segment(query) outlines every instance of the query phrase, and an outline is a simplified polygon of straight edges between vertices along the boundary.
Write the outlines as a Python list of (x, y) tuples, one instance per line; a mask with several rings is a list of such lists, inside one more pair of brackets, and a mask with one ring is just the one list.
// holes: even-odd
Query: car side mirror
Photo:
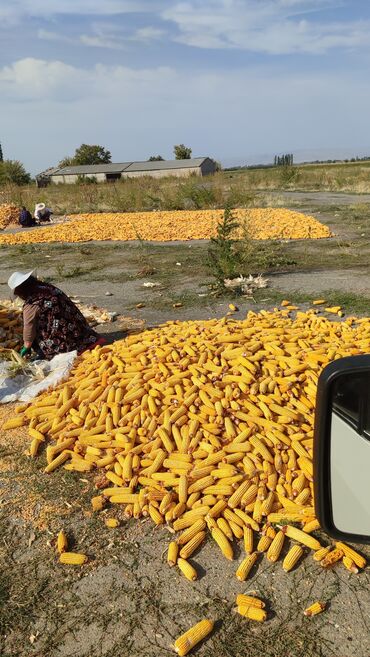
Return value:
[(316, 404), (314, 443), (314, 478), (316, 514), (322, 527), (329, 535), (346, 541), (370, 543), (370, 355), (343, 358), (333, 362), (324, 369), (319, 377)]

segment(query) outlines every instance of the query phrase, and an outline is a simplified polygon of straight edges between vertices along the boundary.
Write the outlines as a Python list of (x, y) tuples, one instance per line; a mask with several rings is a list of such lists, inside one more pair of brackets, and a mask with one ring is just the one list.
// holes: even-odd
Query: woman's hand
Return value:
[(21, 349), (20, 354), (21, 357), (23, 358), (31, 353), (31, 348), (28, 347), (24, 345)]

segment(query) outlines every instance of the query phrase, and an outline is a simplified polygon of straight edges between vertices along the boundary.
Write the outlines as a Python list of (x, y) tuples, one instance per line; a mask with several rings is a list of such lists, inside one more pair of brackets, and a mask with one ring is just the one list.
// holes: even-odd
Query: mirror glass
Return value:
[(370, 536), (370, 372), (364, 372), (357, 374), (343, 373), (333, 382), (331, 400), (330, 463), (332, 517), (335, 528), (343, 532)]

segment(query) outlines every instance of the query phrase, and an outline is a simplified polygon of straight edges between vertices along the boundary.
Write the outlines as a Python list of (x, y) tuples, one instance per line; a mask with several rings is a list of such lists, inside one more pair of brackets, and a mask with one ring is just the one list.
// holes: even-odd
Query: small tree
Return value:
[(174, 151), (175, 159), (178, 160), (187, 159), (191, 159), (192, 152), (192, 148), (186, 147), (184, 144), (174, 145)]
[(208, 250), (208, 267), (215, 279), (214, 289), (221, 293), (225, 288), (224, 280), (228, 278), (235, 278), (239, 272), (240, 260), (239, 255), (236, 251), (234, 246), (236, 241), (233, 237), (237, 228), (239, 228), (239, 224), (233, 215), (231, 208), (227, 206), (224, 211), (223, 219), (218, 223), (216, 237), (211, 238)]
[(0, 163), (0, 184), (12, 183), (18, 185), (24, 185), (29, 184), (31, 180), (31, 176), (26, 170), (24, 166), (20, 161), (16, 160), (6, 160), (1, 162)]
[(3, 156), (3, 152), (1, 142), (0, 145), (0, 163), (3, 163), (4, 160)]
[(154, 156), (154, 155), (149, 157), (148, 161), (164, 161), (164, 158), (160, 155), (158, 155)]
[(83, 144), (75, 150), (74, 156), (65, 158), (59, 163), (59, 167), (83, 165), (105, 164), (111, 162), (111, 155), (110, 151), (99, 145), (93, 145)]

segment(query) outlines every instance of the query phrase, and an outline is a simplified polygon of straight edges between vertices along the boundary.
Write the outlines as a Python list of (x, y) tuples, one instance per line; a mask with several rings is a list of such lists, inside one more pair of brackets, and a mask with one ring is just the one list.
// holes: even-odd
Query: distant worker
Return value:
[(44, 203), (38, 203), (35, 205), (34, 218), (41, 223), (46, 222), (51, 222), (51, 216), (53, 213), (51, 209), (47, 207)]
[(16, 272), (11, 275), (8, 281), (8, 285), (15, 295), (24, 300), (23, 311), (23, 346), (20, 353), (22, 357), (30, 355), (33, 348), (39, 358), (50, 360), (57, 354), (77, 350), (79, 354), (86, 350), (105, 343), (104, 339), (99, 336), (88, 324), (85, 318), (77, 307), (66, 294), (52, 284), (37, 279), (33, 271), (26, 273)]
[(23, 227), (31, 227), (36, 225), (36, 222), (29, 211), (27, 210), (25, 206), (22, 206), (19, 217), (19, 224)]

